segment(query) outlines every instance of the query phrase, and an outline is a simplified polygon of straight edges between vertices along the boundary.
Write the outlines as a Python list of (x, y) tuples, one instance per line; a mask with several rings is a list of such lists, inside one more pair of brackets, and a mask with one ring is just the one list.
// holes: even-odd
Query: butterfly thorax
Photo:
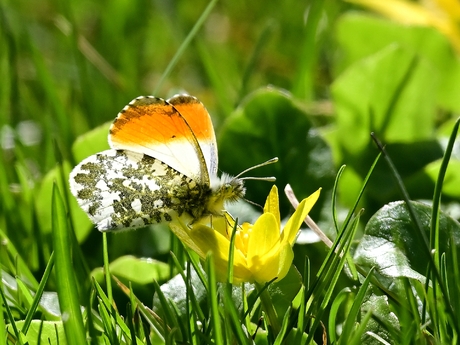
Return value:
[(206, 212), (211, 215), (222, 215), (224, 211), (224, 206), (225, 202), (234, 202), (244, 197), (246, 189), (245, 189), (243, 181), (241, 179), (235, 178), (229, 175), (224, 173), (221, 178), (213, 177), (211, 180), (211, 193), (207, 200), (205, 208)]

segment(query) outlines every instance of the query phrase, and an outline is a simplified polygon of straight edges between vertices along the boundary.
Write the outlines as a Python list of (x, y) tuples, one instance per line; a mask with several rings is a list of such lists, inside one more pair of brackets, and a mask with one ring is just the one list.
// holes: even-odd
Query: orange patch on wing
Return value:
[(210, 142), (215, 142), (215, 134), (210, 115), (202, 103), (197, 98), (187, 95), (177, 95), (168, 100), (168, 103), (172, 104), (180, 113), (185, 119), (190, 126), (197, 139)]
[(122, 149), (134, 146), (138, 146), (149, 147), (159, 145), (164, 145), (176, 141), (190, 141), (193, 146), (195, 141), (190, 128), (176, 109), (171, 105), (159, 98), (151, 97), (147, 97), (137, 99), (131, 103), (120, 112), (111, 127), (109, 136), (114, 148), (120, 148)]

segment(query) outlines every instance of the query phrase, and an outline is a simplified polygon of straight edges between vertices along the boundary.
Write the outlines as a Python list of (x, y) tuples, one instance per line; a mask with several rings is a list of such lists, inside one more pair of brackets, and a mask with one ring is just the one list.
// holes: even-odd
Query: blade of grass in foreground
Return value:
[(434, 255), (434, 259), (437, 267), (439, 267), (439, 260), (442, 253), (440, 252), (439, 247), (439, 224), (440, 208), (442, 188), (447, 169), (452, 153), (456, 139), (460, 123), (460, 117), (455, 124), (447, 145), (442, 162), (436, 183), (433, 198), (433, 204), (431, 217), (430, 234), (430, 242), (431, 248), (435, 248), (437, 255)]
[(208, 298), (208, 302), (210, 306), (210, 310), (211, 322), (213, 329), (213, 336), (214, 340), (217, 345), (223, 344), (223, 340), (220, 316), (218, 304), (217, 284), (214, 266), (214, 259), (212, 253), (208, 253), (206, 263), (206, 270), (208, 275), (209, 283)]
[(103, 311), (108, 311), (107, 316), (110, 310), (110, 316), (115, 319), (116, 326), (114, 322), (106, 322), (108, 319), (105, 321), (108, 328), (106, 329), (113, 329), (118, 328), (119, 332), (125, 335), (130, 340), (130, 332), (129, 328), (126, 324), (123, 319), (120, 315), (113, 307), (113, 305), (98, 283), (94, 278), (93, 281), (93, 286), (96, 292), (98, 299), (98, 304), (100, 308), (104, 308)]
[(300, 62), (292, 90), (292, 93), (299, 98), (304, 99), (311, 99), (313, 95), (314, 81), (314, 76), (313, 69), (318, 53), (318, 45), (317, 36), (316, 36), (322, 13), (324, 4), (324, 0), (319, 0), (315, 1), (311, 1), (307, 12), (306, 25), (304, 31), (304, 39), (301, 45), (301, 53), (299, 61)]
[[(4, 296), (3, 291), (2, 276), (1, 269), (0, 272), (0, 294), (2, 295), (0, 305), (0, 313), (1, 315), (5, 315), (6, 310), (4, 310)], [(6, 339), (6, 319), (3, 317), (1, 317), (0, 320), (0, 339)]]
[[(11, 309), (8, 304), (7, 302), (8, 302), (5, 295), (3, 291), (3, 285), (0, 285), (0, 295), (2, 303), (0, 303), (0, 304), (4, 309), (5, 314), (1, 314), (6, 316), (4, 320), (10, 320), (11, 327), (14, 333), (14, 335), (20, 345), (22, 343), (20, 339), (22, 339), (22, 335), (19, 331), (16, 325)], [(7, 338), (5, 337), (6, 338), (1, 338), (3, 339)]]
[(187, 36), (173, 57), (163, 73), (159, 82), (154, 90), (153, 94), (156, 95), (160, 90), (162, 85), (169, 75), (185, 51), (192, 40), (196, 35), (202, 26), (214, 7), (218, 0), (212, 0), (208, 5)]
[(54, 251), (50, 257), (44, 273), (38, 288), (35, 294), (32, 304), (27, 313), (22, 329), (21, 329), (24, 334), (26, 334), (31, 323), (34, 315), (39, 305), (39, 303), (43, 294), (44, 289), (47, 282), (51, 273), (52, 269), (54, 266)]
[(340, 339), (340, 343), (345, 344), (357, 330), (357, 326), (363, 321), (359, 319), (359, 315), (361, 311), (361, 309), (366, 293), (368, 287), (371, 280), (373, 274), (374, 268), (371, 268), (367, 276), (359, 289), (358, 293), (354, 299), (352, 306), (347, 315), (346, 321), (344, 322), (342, 332)]
[[(166, 323), (161, 317), (150, 309), (145, 306), (136, 296), (133, 292), (114, 276), (112, 276), (114, 280), (123, 293), (131, 299), (131, 303), (135, 302), (139, 312), (145, 319), (150, 325), (151, 332), (156, 334), (157, 337), (159, 337), (161, 343), (165, 343), (166, 338), (165, 335), (167, 335), (171, 332), (171, 328)], [(104, 293), (102, 289), (94, 279), (93, 281), (99, 293), (104, 298), (103, 302), (107, 304), (108, 300)], [(117, 322), (119, 325), (123, 325), (123, 321), (120, 315), (116, 312)], [(162, 329), (165, 332), (161, 332)], [(160, 289), (161, 295), (162, 293)]]
[(66, 212), (63, 201), (56, 184), (53, 185), (52, 200), (52, 222), (53, 244), (56, 258), (55, 269), (58, 296), (63, 323), (68, 345), (79, 345), (86, 344), (85, 330), (81, 313), (77, 286), (77, 282), (75, 278), (73, 264), (71, 256), (72, 252), (71, 239)]

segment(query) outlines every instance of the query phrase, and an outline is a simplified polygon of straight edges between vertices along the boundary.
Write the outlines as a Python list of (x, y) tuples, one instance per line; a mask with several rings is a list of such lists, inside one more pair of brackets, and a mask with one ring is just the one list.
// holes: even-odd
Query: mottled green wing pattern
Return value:
[(134, 228), (162, 222), (169, 222), (176, 217), (188, 216), (194, 219), (200, 218), (204, 212), (210, 193), (210, 187), (201, 185), (192, 179), (180, 173), (159, 160), (143, 154), (122, 150), (107, 150), (89, 157), (80, 163), (70, 174), (70, 184), (71, 190), (80, 205), (100, 231), (105, 231)]

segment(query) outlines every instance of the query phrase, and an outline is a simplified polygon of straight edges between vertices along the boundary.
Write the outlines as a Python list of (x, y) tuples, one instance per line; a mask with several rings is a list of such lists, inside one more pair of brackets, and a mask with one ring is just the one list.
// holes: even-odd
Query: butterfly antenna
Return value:
[(277, 179), (274, 177), (246, 177), (240, 178), (240, 176), (248, 172), (257, 168), (261, 167), (278, 162), (278, 157), (274, 157), (274, 158), (268, 160), (264, 162), (251, 167), (246, 169), (238, 174), (235, 178), (239, 178), (242, 180), (261, 180), (266, 181), (273, 182)]
[(261, 209), (263, 212), (263, 206), (262, 206), (259, 204), (243, 197), (242, 200), (243, 200), (252, 205), (256, 207)]

